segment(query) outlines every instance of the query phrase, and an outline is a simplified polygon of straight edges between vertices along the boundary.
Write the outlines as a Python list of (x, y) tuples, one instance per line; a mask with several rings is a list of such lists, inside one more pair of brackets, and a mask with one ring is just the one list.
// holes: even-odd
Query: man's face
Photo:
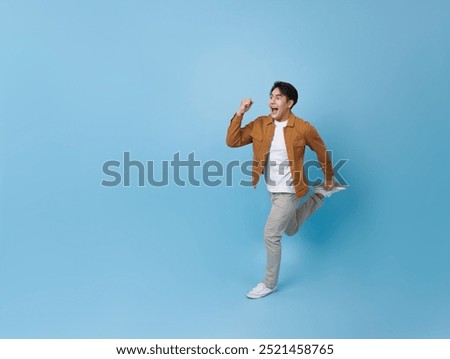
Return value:
[(280, 92), (279, 88), (275, 88), (272, 92), (270, 96), (269, 102), (269, 106), (271, 110), (271, 117), (278, 121), (282, 121), (287, 120), (290, 112), (290, 108), (293, 104), (293, 100), (288, 100), (288, 98)]

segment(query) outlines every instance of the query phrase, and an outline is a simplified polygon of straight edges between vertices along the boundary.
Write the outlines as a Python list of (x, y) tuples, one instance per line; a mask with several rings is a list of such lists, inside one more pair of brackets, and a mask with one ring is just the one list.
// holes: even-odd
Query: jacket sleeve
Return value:
[(318, 160), (320, 164), (325, 177), (326, 181), (330, 181), (334, 178), (334, 173), (332, 164), (331, 159), (324, 143), (316, 129), (312, 125), (308, 124), (308, 128), (305, 134), (306, 143), (316, 154)]
[(241, 128), (242, 118), (244, 117), (239, 115), (235, 114), (231, 120), (230, 124), (228, 128), (226, 139), (226, 144), (230, 147), (238, 147), (246, 145), (252, 142), (252, 138), (251, 134), (253, 126), (253, 121), (246, 125), (245, 127)]

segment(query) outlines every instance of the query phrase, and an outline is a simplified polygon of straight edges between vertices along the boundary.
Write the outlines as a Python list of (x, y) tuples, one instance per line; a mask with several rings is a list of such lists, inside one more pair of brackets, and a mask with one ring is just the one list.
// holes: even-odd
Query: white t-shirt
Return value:
[(268, 158), (265, 169), (265, 179), (267, 186), (268, 192), (278, 193), (282, 192), (289, 193), (296, 193), (292, 182), (292, 178), (288, 158), (284, 136), (284, 127), (286, 127), (288, 121), (283, 121), (281, 122), (274, 120), (275, 128), (274, 136), (272, 141)]

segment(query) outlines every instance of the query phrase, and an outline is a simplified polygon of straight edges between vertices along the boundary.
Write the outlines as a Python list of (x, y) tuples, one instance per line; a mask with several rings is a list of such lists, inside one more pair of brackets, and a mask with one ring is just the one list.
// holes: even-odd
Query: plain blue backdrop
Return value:
[[(449, 1), (366, 0), (200, 1), (101, 0), (89, 1), (40, 1), (2, 0), (0, 10), (0, 338), (450, 338), (450, 237), (447, 230), (450, 212), (446, 182), (449, 177), (450, 57)], [(261, 234), (269, 208), (269, 198), (263, 183), (255, 190), (236, 183), (246, 176), (234, 172), (234, 186), (138, 186), (136, 167), (131, 186), (103, 187), (102, 164), (109, 160), (121, 160), (127, 150), (135, 160), (162, 162), (178, 151), (184, 160), (192, 151), (200, 162), (251, 159), (251, 148), (230, 149), (225, 146), (226, 126), (244, 96), (256, 101), (244, 122), (268, 112), (268, 93), (275, 79), (291, 82), (299, 89), (300, 99), (293, 111), (317, 127), (336, 160), (349, 159), (341, 172), (351, 186), (348, 191), (332, 196), (295, 237), (283, 238), (283, 257), (279, 291), (263, 300), (249, 301), (244, 294), (263, 277), (265, 256)]]

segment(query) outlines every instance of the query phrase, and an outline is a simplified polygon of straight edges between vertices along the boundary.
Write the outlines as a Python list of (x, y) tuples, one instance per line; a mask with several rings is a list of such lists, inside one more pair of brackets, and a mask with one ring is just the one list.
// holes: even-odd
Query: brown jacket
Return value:
[[(303, 162), (305, 150), (305, 145), (308, 145), (316, 154), (327, 181), (331, 181), (334, 175), (330, 157), (326, 151), (324, 143), (316, 130), (312, 125), (291, 113), (288, 119), (288, 123), (284, 129), (284, 134), (290, 169), (297, 197), (301, 199), (309, 190), (305, 174), (303, 168)], [(253, 143), (253, 152), (252, 182), (255, 188), (263, 171), (273, 138), (275, 125), (271, 116), (262, 116), (257, 118), (245, 126), (241, 128), (241, 124), (243, 117), (235, 114), (231, 121), (227, 133), (226, 142), (229, 147), (238, 147)]]

